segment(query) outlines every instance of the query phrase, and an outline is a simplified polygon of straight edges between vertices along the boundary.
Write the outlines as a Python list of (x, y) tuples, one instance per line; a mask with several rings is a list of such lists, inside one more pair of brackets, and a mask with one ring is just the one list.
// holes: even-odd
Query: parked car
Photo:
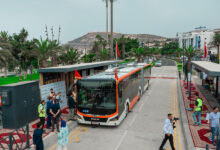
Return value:
[(161, 67), (162, 65), (161, 61), (157, 61), (155, 64), (155, 67)]

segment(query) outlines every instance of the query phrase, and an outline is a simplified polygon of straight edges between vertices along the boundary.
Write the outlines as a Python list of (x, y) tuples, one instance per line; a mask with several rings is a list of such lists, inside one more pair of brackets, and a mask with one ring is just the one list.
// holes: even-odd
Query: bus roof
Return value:
[[(122, 67), (118, 66), (120, 67), (117, 67), (118, 73), (118, 78), (122, 77), (138, 69), (140, 69), (146, 66), (147, 66), (147, 64), (143, 64), (143, 63), (141, 64), (136, 64), (135, 66), (130, 65)], [(115, 79), (115, 74), (114, 70), (117, 68), (111, 68), (113, 69), (109, 69), (105, 71), (91, 76), (84, 78), (82, 79)]]

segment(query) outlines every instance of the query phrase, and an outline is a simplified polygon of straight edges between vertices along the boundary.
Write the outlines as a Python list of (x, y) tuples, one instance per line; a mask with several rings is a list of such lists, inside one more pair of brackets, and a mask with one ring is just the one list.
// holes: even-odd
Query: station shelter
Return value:
[(63, 93), (62, 94), (61, 99), (61, 105), (60, 103), (61, 108), (64, 108), (67, 104), (66, 95), (73, 90), (76, 90), (72, 88), (75, 82), (76, 84), (75, 74), (75, 70), (83, 77), (93, 75), (106, 70), (107, 68), (108, 70), (109, 65), (117, 65), (115, 64), (122, 62), (120, 61), (101, 61), (103, 62), (85, 63), (77, 64), (73, 65), (61, 66), (56, 67), (42, 68), (38, 70), (38, 71), (40, 75), (40, 80), (39, 84), (40, 88), (40, 92), (41, 100), (45, 100), (47, 101), (50, 90), (51, 88), (56, 94), (59, 92)]
[(196, 70), (200, 72), (200, 76), (203, 80), (203, 85), (206, 84), (210, 84), (208, 85), (214, 88), (211, 88), (211, 91), (212, 89), (216, 97), (220, 96), (219, 95), (219, 87), (220, 83), (219, 85), (220, 69), (220, 64), (215, 63), (206, 61), (192, 61), (192, 64), (195, 69)]

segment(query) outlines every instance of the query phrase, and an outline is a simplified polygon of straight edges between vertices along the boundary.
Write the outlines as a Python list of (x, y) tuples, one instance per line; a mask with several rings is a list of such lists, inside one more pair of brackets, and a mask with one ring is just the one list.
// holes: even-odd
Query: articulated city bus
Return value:
[(77, 119), (78, 123), (85, 124), (105, 125), (110, 126), (118, 126), (127, 115), (129, 111), (133, 108), (135, 104), (140, 98), (143, 93), (149, 86), (149, 82), (151, 74), (151, 66), (147, 64), (141, 63), (142, 64), (130, 65), (123, 67), (118, 67), (117, 70), (118, 80), (115, 79), (115, 68), (106, 70), (106, 71), (77, 81)]

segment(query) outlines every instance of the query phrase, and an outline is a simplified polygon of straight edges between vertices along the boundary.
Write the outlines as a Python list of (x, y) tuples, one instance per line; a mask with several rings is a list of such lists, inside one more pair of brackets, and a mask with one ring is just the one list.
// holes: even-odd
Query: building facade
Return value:
[(179, 43), (180, 48), (188, 48), (190, 46), (194, 47), (196, 49), (201, 51), (201, 53), (203, 53), (206, 45), (207, 49), (208, 55), (212, 54), (216, 55), (217, 53), (217, 48), (215, 47), (211, 47), (210, 43), (213, 41), (214, 34), (220, 32), (220, 29), (208, 30), (210, 29), (198, 29), (196, 30), (190, 31), (188, 32), (178, 33), (178, 37)]

